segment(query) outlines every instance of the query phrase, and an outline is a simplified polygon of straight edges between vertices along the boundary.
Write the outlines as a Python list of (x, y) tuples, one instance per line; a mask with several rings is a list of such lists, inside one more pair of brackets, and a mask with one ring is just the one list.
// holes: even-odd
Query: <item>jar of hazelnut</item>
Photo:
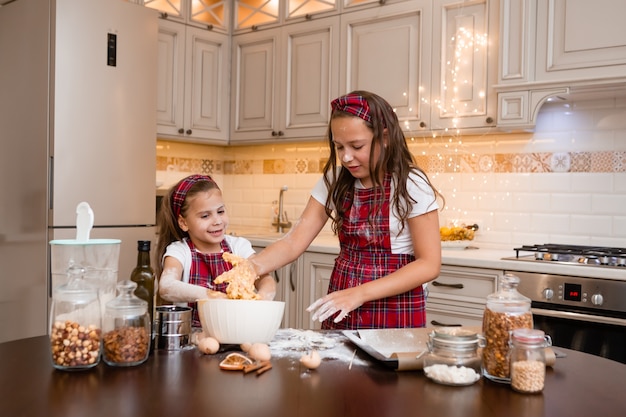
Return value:
[(68, 270), (69, 279), (67, 284), (57, 287), (53, 293), (50, 320), (50, 336), (52, 361), (54, 368), (62, 370), (76, 370), (92, 368), (99, 363), (101, 350), (101, 309), (97, 288), (89, 285), (83, 280), (84, 270), (80, 265), (73, 265)]
[(511, 330), (522, 328), (533, 328), (533, 321), (530, 299), (517, 292), (517, 287), (520, 278), (512, 274), (506, 274), (499, 278), (499, 290), (488, 296), (484, 312), (482, 329), (485, 340), (485, 346), (482, 352), (482, 367), (484, 376), (494, 381), (506, 383), (510, 383), (509, 354), (509, 342)]
[(103, 359), (106, 364), (113, 366), (134, 366), (145, 362), (149, 355), (151, 339), (151, 322), (148, 310), (148, 303), (133, 294), (138, 285), (129, 279), (117, 283), (117, 297), (107, 303), (103, 320)]

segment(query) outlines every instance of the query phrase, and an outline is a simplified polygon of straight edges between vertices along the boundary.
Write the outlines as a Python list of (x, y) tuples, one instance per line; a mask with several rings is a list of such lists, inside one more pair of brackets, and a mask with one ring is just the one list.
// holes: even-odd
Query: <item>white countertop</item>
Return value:
[[(496, 269), (514, 273), (515, 271), (589, 277), (605, 279), (626, 280), (626, 268), (615, 268), (560, 264), (556, 262), (534, 262), (510, 260), (501, 259), (515, 256), (514, 248), (508, 249), (476, 248), (478, 249), (448, 248), (443, 247), (442, 252), (442, 265)], [(254, 246), (259, 246), (263, 247), (280, 238), (281, 234), (267, 229), (261, 230), (242, 229), (234, 234), (248, 238)], [(307, 250), (320, 253), (339, 254), (338, 238), (331, 234), (322, 233), (313, 242)]]

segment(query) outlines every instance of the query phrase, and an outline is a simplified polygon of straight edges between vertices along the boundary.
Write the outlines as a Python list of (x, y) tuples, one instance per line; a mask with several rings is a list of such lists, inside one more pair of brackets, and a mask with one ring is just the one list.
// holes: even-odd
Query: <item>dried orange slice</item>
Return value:
[(220, 362), (219, 367), (224, 370), (243, 370), (245, 365), (248, 365), (254, 363), (251, 359), (240, 353), (234, 352), (229, 354)]

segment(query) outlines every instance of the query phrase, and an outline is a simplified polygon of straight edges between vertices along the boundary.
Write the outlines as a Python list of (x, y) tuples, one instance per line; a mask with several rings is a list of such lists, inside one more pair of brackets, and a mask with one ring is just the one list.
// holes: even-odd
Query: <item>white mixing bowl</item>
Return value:
[(283, 317), (285, 302), (281, 301), (253, 300), (227, 299), (203, 299), (198, 301), (198, 310), (203, 331), (207, 335), (215, 338), (222, 344), (263, 343), (269, 343), (273, 338), (281, 323)]

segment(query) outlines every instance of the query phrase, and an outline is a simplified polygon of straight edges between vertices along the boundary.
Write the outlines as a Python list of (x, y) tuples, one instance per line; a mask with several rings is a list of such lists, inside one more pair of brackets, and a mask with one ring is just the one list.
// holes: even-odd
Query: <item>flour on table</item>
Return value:
[(310, 330), (289, 329), (279, 329), (274, 338), (269, 345), (273, 357), (292, 357), (298, 359), (303, 355), (312, 350), (317, 350), (323, 361), (334, 360), (345, 362), (347, 367), (351, 362), (353, 366), (367, 364), (367, 362), (359, 358), (355, 354), (355, 347), (348, 343), (348, 339), (342, 333), (322, 332)]

